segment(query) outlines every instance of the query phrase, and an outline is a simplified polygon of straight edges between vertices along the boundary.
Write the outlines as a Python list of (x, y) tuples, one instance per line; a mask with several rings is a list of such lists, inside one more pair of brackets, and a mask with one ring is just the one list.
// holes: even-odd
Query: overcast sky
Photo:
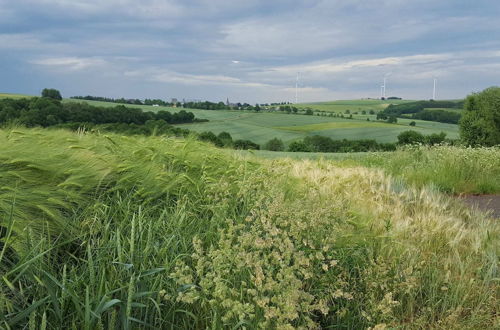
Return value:
[(0, 92), (39, 94), (44, 87), (58, 88), (65, 97), (76, 95), (140, 98), (227, 100), (254, 103), (295, 100), (296, 75), (299, 71), (299, 102), (372, 97), (379, 97), (383, 76), (387, 74), (387, 96), (398, 96), (409, 99), (429, 99), (432, 95), (433, 77), (438, 79), (437, 99), (459, 98), (493, 85), (500, 85), (500, 1), (494, 0), (317, 0), (197, 0), (0, 0)]

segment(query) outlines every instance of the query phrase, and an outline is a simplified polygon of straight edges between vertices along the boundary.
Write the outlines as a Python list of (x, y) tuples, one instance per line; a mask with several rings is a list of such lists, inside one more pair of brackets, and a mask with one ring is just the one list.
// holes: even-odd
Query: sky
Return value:
[(294, 101), (297, 93), (299, 102), (307, 102), (380, 97), (380, 86), (386, 76), (386, 96), (395, 96), (407, 99), (431, 99), (433, 90), (433, 80), (437, 79), (436, 99), (456, 99), (500, 83), (500, 0), (266, 0), (162, 0), (0, 0), (0, 92), (38, 95), (43, 88), (58, 88), (64, 96), (87, 95), (112, 97), (202, 100), (259, 103)]

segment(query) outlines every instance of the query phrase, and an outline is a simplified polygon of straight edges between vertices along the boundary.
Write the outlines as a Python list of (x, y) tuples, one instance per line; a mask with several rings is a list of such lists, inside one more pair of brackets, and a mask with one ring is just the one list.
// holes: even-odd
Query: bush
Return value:
[(299, 141), (294, 141), (291, 143), (290, 144), (288, 148), (288, 151), (293, 152), (311, 152), (310, 146), (305, 143), (303, 143), (305, 142), (301, 140)]
[(224, 146), (224, 142), (212, 132), (208, 131), (204, 131), (206, 132), (199, 133), (198, 138), (202, 141), (209, 142), (213, 144), (218, 147), (222, 147)]
[(277, 138), (274, 138), (270, 140), (264, 145), (264, 149), (272, 151), (284, 151), (285, 148), (282, 140)]
[(397, 136), (398, 142), (398, 144), (403, 144), (401, 145), (410, 144), (422, 144), (426, 141), (425, 140), (424, 136), (420, 133), (415, 131), (409, 130), (411, 131), (405, 131), (401, 133)]
[(57, 100), (62, 100), (62, 97), (59, 91), (55, 89), (48, 89), (46, 88), (42, 90), (41, 96), (47, 98), (49, 98)]
[(411, 121), (409, 124), (409, 126), (416, 126), (416, 122), (415, 121)]
[(245, 140), (239, 139), (240, 140), (235, 140), (233, 143), (233, 147), (236, 149), (245, 149), (258, 150), (260, 149), (260, 145), (253, 142), (249, 140)]
[(491, 87), (477, 94), (473, 94), (468, 96), (465, 103), (463, 116), (460, 122), (460, 135), (462, 140), (468, 145), (477, 145), (492, 146), (500, 144), (500, 87)]

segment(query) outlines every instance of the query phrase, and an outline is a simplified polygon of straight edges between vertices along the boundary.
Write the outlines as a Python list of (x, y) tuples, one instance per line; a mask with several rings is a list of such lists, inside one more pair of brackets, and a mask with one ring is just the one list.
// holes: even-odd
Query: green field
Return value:
[[(426, 135), (434, 133), (445, 132), (448, 138), (458, 138), (458, 125), (416, 120), (416, 127), (410, 127), (409, 123), (414, 120), (398, 118), (398, 124), (390, 124), (383, 122), (376, 122), (376, 115), (369, 115), (353, 114), (353, 119), (347, 119), (315, 115), (313, 116), (288, 114), (279, 112), (263, 112), (259, 113), (243, 111), (216, 110), (183, 109), (195, 113), (196, 118), (208, 119), (210, 122), (178, 125), (197, 132), (211, 131), (217, 134), (224, 131), (229, 132), (234, 139), (247, 139), (262, 144), (275, 137), (283, 140), (286, 145), (295, 140), (312, 135), (321, 135), (337, 139), (374, 139), (380, 142), (397, 142), (397, 135), (404, 131), (411, 129)], [(378, 100), (355, 100), (351, 101), (340, 101), (321, 103), (326, 106), (330, 104), (338, 106), (356, 105), (370, 107), (376, 105), (382, 110), (388, 103)], [(155, 112), (160, 110), (175, 111), (184, 110), (180, 108), (144, 106), (140, 105), (126, 105), (126, 106)], [(63, 102), (84, 102), (97, 106), (113, 107), (118, 105), (117, 103), (64, 99)]]
[(301, 109), (309, 108), (322, 111), (331, 112), (343, 113), (347, 110), (350, 110), (350, 113), (364, 110), (368, 111), (373, 110), (377, 112), (385, 109), (388, 105), (393, 104), (399, 104), (411, 102), (415, 102), (412, 100), (389, 100), (367, 99), (363, 99), (359, 100), (341, 100), (326, 102), (305, 103), (301, 103), (294, 105)]
[(10, 98), (17, 99), (26, 98), (30, 98), (34, 96), (20, 94), (6, 93), (0, 93), (0, 99), (3, 98)]
[(500, 222), (479, 211), (472, 210), (435, 188), (448, 181), (457, 189), (467, 188), (467, 182), (488, 183), (488, 178), (499, 177), (498, 150), (491, 148), (427, 148), (394, 154), (394, 162), (378, 152), (365, 167), (358, 162), (319, 160), (266, 159), (223, 149), (191, 139), (69, 132), (63, 129), (0, 129), (0, 329), (319, 329), (324, 328), (369, 329), (497, 329), (500, 310), (498, 272)]
[[(376, 121), (376, 115), (353, 115), (353, 119), (347, 119), (323, 116), (316, 116), (298, 115), (273, 112), (264, 112), (260, 113), (239, 111), (184, 109), (194, 113), (197, 118), (207, 119), (210, 121), (205, 123), (183, 124), (178, 126), (198, 132), (211, 131), (217, 134), (224, 131), (229, 132), (234, 139), (248, 139), (257, 143), (262, 144), (275, 137), (283, 140), (286, 144), (309, 135), (321, 135), (330, 137), (334, 139), (374, 139), (380, 142), (397, 142), (397, 135), (404, 131), (411, 129), (426, 135), (434, 133), (445, 132), (448, 138), (458, 138), (458, 126), (454, 125), (427, 121), (415, 120), (417, 125), (413, 128), (407, 125), (414, 120), (404, 119), (398, 119), (398, 124), (390, 124)], [(158, 111), (162, 110), (175, 111), (183, 110), (182, 108), (158, 107), (135, 105), (126, 105), (133, 107), (140, 108), (146, 111)], [(379, 104), (380, 109), (388, 105), (377, 100), (356, 100), (354, 101), (337, 101), (343, 104), (358, 104), (362, 103), (369, 104)], [(84, 101), (97, 106), (116, 106), (115, 103), (92, 101)], [(73, 100), (63, 100), (68, 102)]]

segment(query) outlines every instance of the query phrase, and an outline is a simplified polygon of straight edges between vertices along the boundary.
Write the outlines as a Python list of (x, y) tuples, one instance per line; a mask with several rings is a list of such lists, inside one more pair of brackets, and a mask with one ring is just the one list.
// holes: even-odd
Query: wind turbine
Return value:
[(386, 84), (387, 76), (388, 76), (392, 73), (386, 73), (383, 78), (383, 85), (381, 86), (382, 90), (382, 91), (381, 95), (382, 93), (381, 99), (386, 99)]
[(432, 79), (434, 80), (433, 89), (433, 95), (432, 100), (435, 100), (436, 98), (436, 90), (437, 80), (436, 78)]
[(299, 103), (298, 102), (298, 89), (299, 77), (299, 73), (297, 72), (296, 80), (295, 91), (295, 104)]

